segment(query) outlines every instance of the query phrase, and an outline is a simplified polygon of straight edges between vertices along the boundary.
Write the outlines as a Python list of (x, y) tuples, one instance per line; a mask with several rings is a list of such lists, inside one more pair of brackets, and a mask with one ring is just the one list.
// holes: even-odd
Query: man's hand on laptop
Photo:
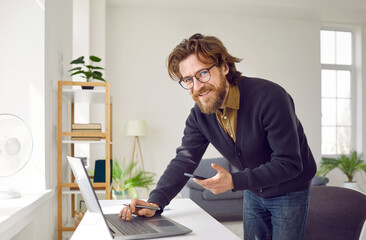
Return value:
[(132, 214), (142, 216), (149, 217), (153, 217), (155, 214), (156, 210), (149, 209), (145, 208), (139, 208), (135, 206), (137, 205), (141, 205), (148, 206), (159, 207), (159, 205), (158, 204), (146, 202), (142, 200), (134, 199), (133, 199), (130, 204), (130, 205), (123, 208), (120, 212), (120, 213), (119, 217), (126, 221), (130, 221), (131, 220), (131, 216)]

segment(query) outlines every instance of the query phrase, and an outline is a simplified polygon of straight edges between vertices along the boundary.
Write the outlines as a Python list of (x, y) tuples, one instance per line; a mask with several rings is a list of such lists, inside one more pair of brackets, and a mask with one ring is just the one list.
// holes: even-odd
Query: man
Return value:
[(235, 64), (241, 60), (230, 55), (220, 40), (215, 37), (195, 34), (188, 39), (183, 40), (171, 53), (168, 60), (168, 70), (171, 78), (179, 80), (179, 84), (190, 93), (196, 103), (187, 119), (181, 146), (177, 148), (177, 155), (170, 163), (158, 182), (156, 189), (152, 191), (147, 202), (133, 199), (131, 206), (121, 210), (120, 216), (125, 220), (129, 221), (132, 213), (149, 217), (162, 213), (147, 209), (136, 209), (135, 204), (159, 206), (163, 209), (183, 187), (189, 178), (184, 176), (184, 172), (193, 173), (210, 142), (230, 163), (240, 170), (231, 174), (219, 165), (211, 164), (217, 173), (214, 177), (204, 180), (194, 179), (198, 183), (215, 194), (230, 190), (235, 191), (244, 190), (244, 212), (243, 219), (245, 239), (272, 239), (287, 240), (304, 239), (308, 208), (310, 183), (316, 171), (316, 165), (301, 124), (296, 115), (293, 101), (289, 94), (280, 86), (267, 80), (244, 77), (236, 69)]

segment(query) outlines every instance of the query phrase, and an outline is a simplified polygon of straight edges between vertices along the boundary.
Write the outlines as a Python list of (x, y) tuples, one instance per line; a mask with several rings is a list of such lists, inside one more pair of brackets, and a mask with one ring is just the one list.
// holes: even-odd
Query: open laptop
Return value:
[(95, 213), (99, 213), (103, 216), (102, 218), (113, 239), (140, 239), (153, 238), (186, 234), (192, 232), (192, 230), (164, 216), (156, 216), (149, 218), (147, 217), (133, 216), (130, 222), (124, 221), (119, 217), (119, 213), (115, 214), (103, 214), (102, 210), (85, 168), (80, 158), (68, 157), (67, 158), (86, 204), (89, 211)]

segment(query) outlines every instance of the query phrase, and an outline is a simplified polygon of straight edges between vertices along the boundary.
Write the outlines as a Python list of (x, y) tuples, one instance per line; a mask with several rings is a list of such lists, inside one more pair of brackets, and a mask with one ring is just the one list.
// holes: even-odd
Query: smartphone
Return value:
[[(158, 207), (150, 206), (142, 205), (138, 205), (137, 203), (136, 208), (142, 208), (156, 210), (160, 210), (160, 208)], [(123, 204), (124, 206), (128, 206), (129, 208), (130, 204)]]
[(194, 178), (202, 180), (206, 179), (208, 178), (196, 175), (187, 173), (184, 173), (185, 176), (192, 178)]

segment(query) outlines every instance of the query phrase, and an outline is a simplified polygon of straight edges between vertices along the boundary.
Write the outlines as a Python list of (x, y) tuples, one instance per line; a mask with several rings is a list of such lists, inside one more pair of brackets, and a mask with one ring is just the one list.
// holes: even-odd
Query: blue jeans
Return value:
[(310, 196), (310, 190), (306, 190), (293, 192), (281, 196), (269, 198), (262, 198), (254, 194), (247, 190), (244, 191), (243, 221), (244, 229), (244, 240), (303, 240), (305, 235), (305, 231), (307, 219)]

